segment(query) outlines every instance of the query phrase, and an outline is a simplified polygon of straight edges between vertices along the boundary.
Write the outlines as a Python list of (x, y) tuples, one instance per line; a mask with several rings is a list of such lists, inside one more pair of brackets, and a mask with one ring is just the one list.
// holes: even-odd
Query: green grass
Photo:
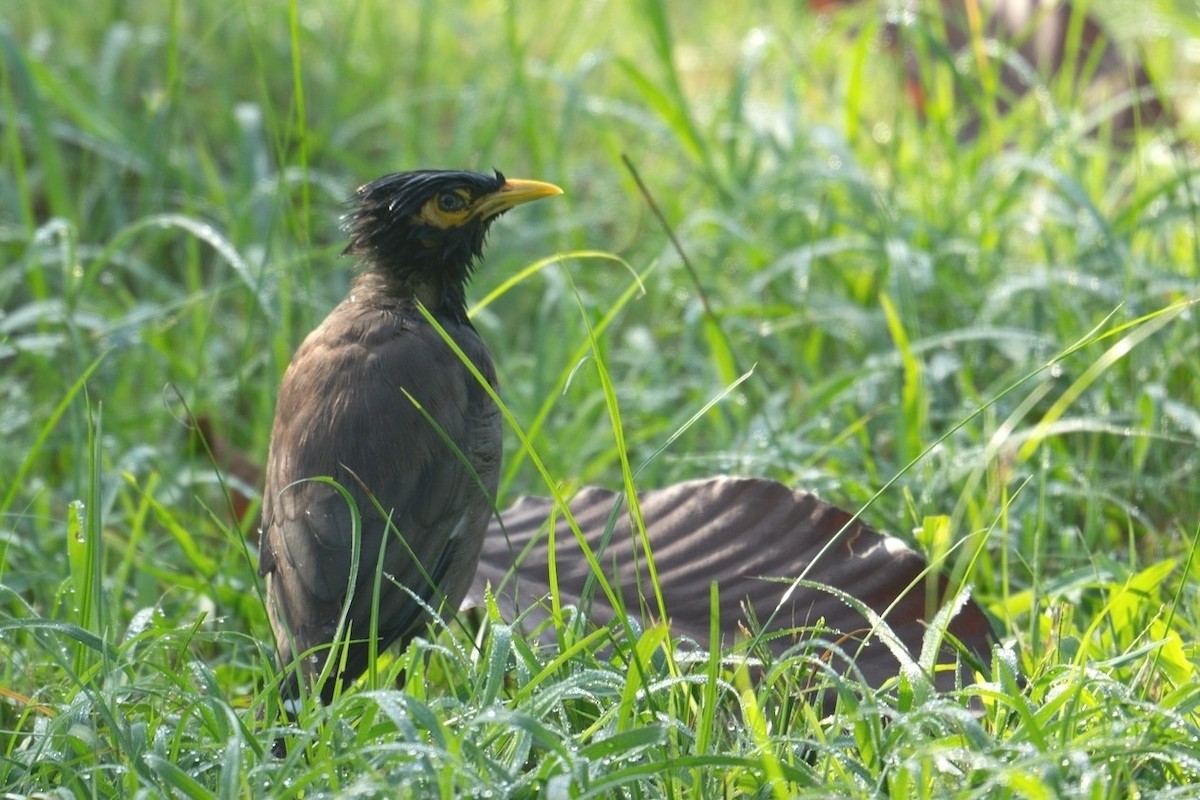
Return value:
[[(1200, 776), (1200, 521), (1200, 253), (1193, 97), (1200, 24), (1172, 4), (1111, 8), (1127, 36), (1155, 35), (1148, 64), (1178, 103), (1178, 119), (1133, 150), (1081, 134), (1086, 112), (1062, 80), (986, 124), (978, 140), (957, 142), (950, 68), (936, 52), (922, 53), (936, 87), (925, 120), (902, 102), (896, 63), (876, 44), (881, 22), (869, 7), (822, 21), (795, 5), (604, 3), (275, 2), (251, 3), (111, 2), (82, 13), (65, 3), (8, 3), (0, 29), (0, 722), (0, 788), (17, 795), (92, 796), (936, 797), (1183, 796)], [(558, 182), (568, 194), (501, 221), (471, 296), (505, 289), (474, 317), (497, 359), (506, 404), (530, 445), (509, 436), (502, 500), (590, 483), (651, 487), (719, 472), (764, 475), (807, 489), (931, 550), (999, 619), (1006, 648), (979, 685), (940, 697), (914, 679), (881, 694), (828, 674), (812, 651), (769, 662), (757, 683), (716, 655), (692, 664), (676, 659), (661, 627), (590, 636), (566, 627), (558, 650), (535, 649), (490, 612), (477, 645), (457, 626), (414, 644), (328, 708), (310, 707), (287, 760), (269, 757), (277, 714), (269, 633), (247, 527), (233, 524), (212, 467), (185, 430), (190, 414), (211, 415), (237, 447), (265, 456), (276, 387), (296, 343), (340, 298), (350, 275), (336, 221), (351, 187), (385, 172), (419, 166), (476, 167)], [(692, 277), (639, 193), (622, 155), (635, 166), (697, 271)], [(812, 678), (838, 684), (839, 710), (827, 720), (802, 699)], [(566, 257), (509, 286), (508, 278), (548, 255)]]

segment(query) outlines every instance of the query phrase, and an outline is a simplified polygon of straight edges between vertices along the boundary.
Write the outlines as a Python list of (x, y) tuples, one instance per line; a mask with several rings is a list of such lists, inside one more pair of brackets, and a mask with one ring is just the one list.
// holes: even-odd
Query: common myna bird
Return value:
[[(374, 636), (378, 650), (412, 639), (429, 620), (427, 608), (453, 614), (471, 584), (493, 507), (501, 456), (501, 419), (490, 394), (419, 309), (423, 305), (489, 385), (497, 386), (492, 359), (466, 314), (465, 286), (481, 253), (490, 223), (515, 205), (563, 193), (551, 184), (462, 171), (423, 170), (389, 175), (359, 188), (344, 224), (350, 240), (345, 252), (364, 265), (347, 298), (304, 341), (286, 371), (278, 397), (263, 494), (260, 573), (266, 577), (268, 611), (275, 635), (280, 668), (289, 672), (283, 688), (286, 709), (294, 710), (301, 679), (312, 689), (332, 652), (331, 678), (318, 688), (323, 701), (330, 701), (337, 688), (365, 671)], [(337, 638), (346, 648), (330, 649)]]

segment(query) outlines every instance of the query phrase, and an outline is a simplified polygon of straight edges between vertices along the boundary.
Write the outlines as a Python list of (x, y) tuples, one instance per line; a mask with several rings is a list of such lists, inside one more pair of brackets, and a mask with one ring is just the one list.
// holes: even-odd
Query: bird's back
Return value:
[[(354, 531), (352, 510), (337, 487), (313, 478), (331, 477), (353, 500), (361, 520), (359, 564), (346, 618), (350, 641), (341, 680), (352, 680), (366, 668), (368, 633), (377, 625), (380, 649), (418, 633), (428, 618), (421, 603), (452, 614), (471, 582), (484, 532), (493, 511), (501, 453), (500, 416), (488, 393), (411, 301), (396, 301), (359, 286), (301, 345), (283, 379), (276, 411), (263, 500), (262, 573), (267, 576), (268, 605), (284, 669), (299, 654), (333, 641), (351, 579)], [(495, 369), (485, 346), (469, 323), (445, 319), (440, 324), (494, 389)], [(328, 647), (304, 660), (302, 672), (310, 678), (321, 671)], [(372, 623), (376, 571), (382, 546), (383, 561), (376, 622)], [(322, 692), (328, 701), (337, 682), (331, 679)]]

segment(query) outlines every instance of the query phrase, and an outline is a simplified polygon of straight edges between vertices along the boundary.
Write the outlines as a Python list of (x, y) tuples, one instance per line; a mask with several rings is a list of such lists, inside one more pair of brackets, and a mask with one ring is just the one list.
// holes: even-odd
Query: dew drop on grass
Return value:
[(142, 633), (150, 627), (158, 613), (157, 607), (148, 607), (140, 610), (133, 615), (128, 625), (125, 639), (128, 640)]
[(75, 523), (76, 527), (75, 534), (75, 538), (77, 542), (82, 543), (85, 541), (85, 512), (86, 506), (82, 501), (76, 500), (71, 503), (71, 509), (75, 515)]
[(902, 26), (910, 26), (915, 23), (917, 18), (915, 11), (905, 5), (901, 5), (889, 9), (886, 16), (886, 22), (891, 25)]

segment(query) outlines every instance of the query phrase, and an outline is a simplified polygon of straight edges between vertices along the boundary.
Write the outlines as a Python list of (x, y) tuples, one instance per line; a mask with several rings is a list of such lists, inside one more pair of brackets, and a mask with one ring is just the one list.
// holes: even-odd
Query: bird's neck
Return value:
[(355, 278), (352, 285), (351, 294), (358, 301), (390, 306), (420, 303), (439, 318), (447, 318), (460, 323), (469, 324), (466, 309), (465, 287), (462, 282), (423, 277), (419, 279), (398, 275), (389, 269), (368, 269)]

